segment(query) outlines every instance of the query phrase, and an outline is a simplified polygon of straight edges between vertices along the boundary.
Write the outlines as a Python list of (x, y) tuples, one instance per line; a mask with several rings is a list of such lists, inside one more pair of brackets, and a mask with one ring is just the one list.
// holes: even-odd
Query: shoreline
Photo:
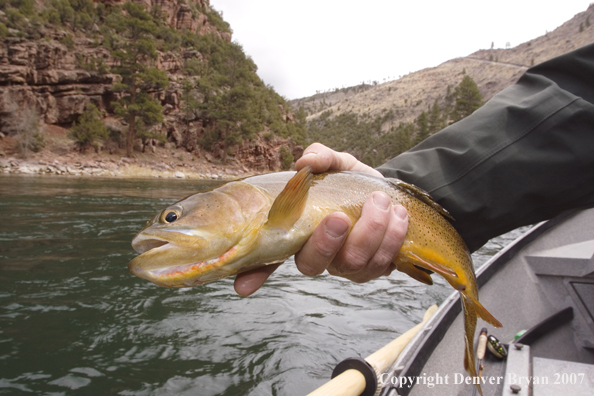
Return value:
[(217, 180), (228, 181), (246, 177), (257, 174), (248, 170), (240, 170), (222, 166), (203, 169), (199, 166), (191, 166), (181, 162), (175, 168), (163, 162), (154, 162), (140, 161), (135, 158), (122, 157), (118, 159), (110, 158), (106, 160), (101, 158), (95, 159), (86, 159), (81, 158), (68, 161), (37, 159), (24, 159), (11, 156), (12, 157), (0, 157), (0, 173), (15, 175), (43, 175), (81, 177), (126, 178), (157, 178), (172, 179)]
[(175, 147), (170, 143), (160, 146), (152, 146), (144, 152), (135, 150), (131, 158), (125, 156), (122, 150), (118, 148), (110, 151), (103, 149), (96, 150), (90, 149), (83, 153), (78, 151), (64, 128), (46, 125), (42, 130), (46, 145), (38, 152), (31, 152), (24, 158), (18, 151), (18, 138), (14, 136), (0, 136), (0, 174), (29, 175), (49, 175), (82, 177), (135, 178), (192, 179), (229, 181), (264, 173), (275, 172), (270, 170), (259, 170), (233, 159), (227, 164), (221, 164), (208, 153), (200, 151), (189, 152)]

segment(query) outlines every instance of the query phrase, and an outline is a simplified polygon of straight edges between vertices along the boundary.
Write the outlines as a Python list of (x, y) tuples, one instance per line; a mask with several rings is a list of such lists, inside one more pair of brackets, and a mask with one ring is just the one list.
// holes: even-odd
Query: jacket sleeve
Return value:
[(551, 218), (568, 209), (594, 206), (594, 43), (531, 68), (513, 85), (501, 92), (470, 116), (444, 129), (410, 150), (394, 158), (377, 169), (385, 176), (398, 178), (421, 187), (430, 193), (436, 201), (450, 211), (455, 219), (453, 225), (460, 233), (471, 251), (477, 250), (491, 238), (523, 225), (531, 224)]

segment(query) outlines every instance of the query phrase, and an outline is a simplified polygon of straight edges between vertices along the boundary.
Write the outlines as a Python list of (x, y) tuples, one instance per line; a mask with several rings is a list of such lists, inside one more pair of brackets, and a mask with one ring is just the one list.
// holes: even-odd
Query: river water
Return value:
[[(131, 238), (158, 210), (194, 192), (213, 186), (213, 182), (170, 180), (125, 180), (0, 175), (0, 394), (101, 395), (304, 395), (327, 381), (335, 364), (345, 358), (370, 354), (416, 324), (428, 307), (445, 299), (452, 291), (439, 276), (434, 276), (435, 285), (425, 286), (399, 273), (364, 284), (358, 284), (327, 275), (309, 279), (296, 271), (293, 260), (288, 260), (255, 295), (244, 299), (234, 294), (232, 278), (189, 289), (164, 289), (130, 275), (127, 270), (127, 262), (136, 255), (130, 247)], [(475, 265), (480, 265), (499, 249), (516, 237), (517, 233), (493, 240), (475, 256)]]

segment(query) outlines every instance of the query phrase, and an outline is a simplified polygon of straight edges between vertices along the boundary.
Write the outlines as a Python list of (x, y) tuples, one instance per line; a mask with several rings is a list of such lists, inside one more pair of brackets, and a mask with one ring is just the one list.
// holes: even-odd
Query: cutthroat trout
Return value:
[(408, 229), (404, 242), (394, 264), (398, 270), (425, 284), (432, 284), (430, 272), (436, 272), (460, 292), (465, 318), (465, 346), (464, 367), (471, 376), (476, 376), (473, 345), (477, 316), (498, 328), (502, 325), (478, 302), (478, 292), (471, 257), (463, 240), (446, 219), (450, 215), (421, 189), (396, 179), (386, 179), (355, 172), (332, 172), (314, 175), (308, 167), (298, 172), (284, 172), (251, 177), (243, 180), (229, 183), (210, 191), (196, 194), (182, 200), (160, 212), (133, 238), (132, 247), (140, 254), (128, 264), (131, 273), (161, 286), (175, 288), (196, 286), (270, 264), (281, 262), (298, 252), (324, 217), (332, 212), (341, 211), (348, 215), (354, 224), (359, 217), (366, 198), (374, 191), (383, 191), (391, 197), (393, 203), (401, 204), (407, 209), (409, 218)]

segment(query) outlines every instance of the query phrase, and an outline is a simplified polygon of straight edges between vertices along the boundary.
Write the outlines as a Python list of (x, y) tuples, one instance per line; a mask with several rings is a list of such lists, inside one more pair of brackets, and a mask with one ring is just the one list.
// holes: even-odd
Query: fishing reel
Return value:
[(491, 335), (490, 334), (487, 338), (487, 349), (496, 357), (500, 359), (503, 359), (507, 357), (507, 350), (505, 346), (499, 342), (499, 341), (495, 336)]

